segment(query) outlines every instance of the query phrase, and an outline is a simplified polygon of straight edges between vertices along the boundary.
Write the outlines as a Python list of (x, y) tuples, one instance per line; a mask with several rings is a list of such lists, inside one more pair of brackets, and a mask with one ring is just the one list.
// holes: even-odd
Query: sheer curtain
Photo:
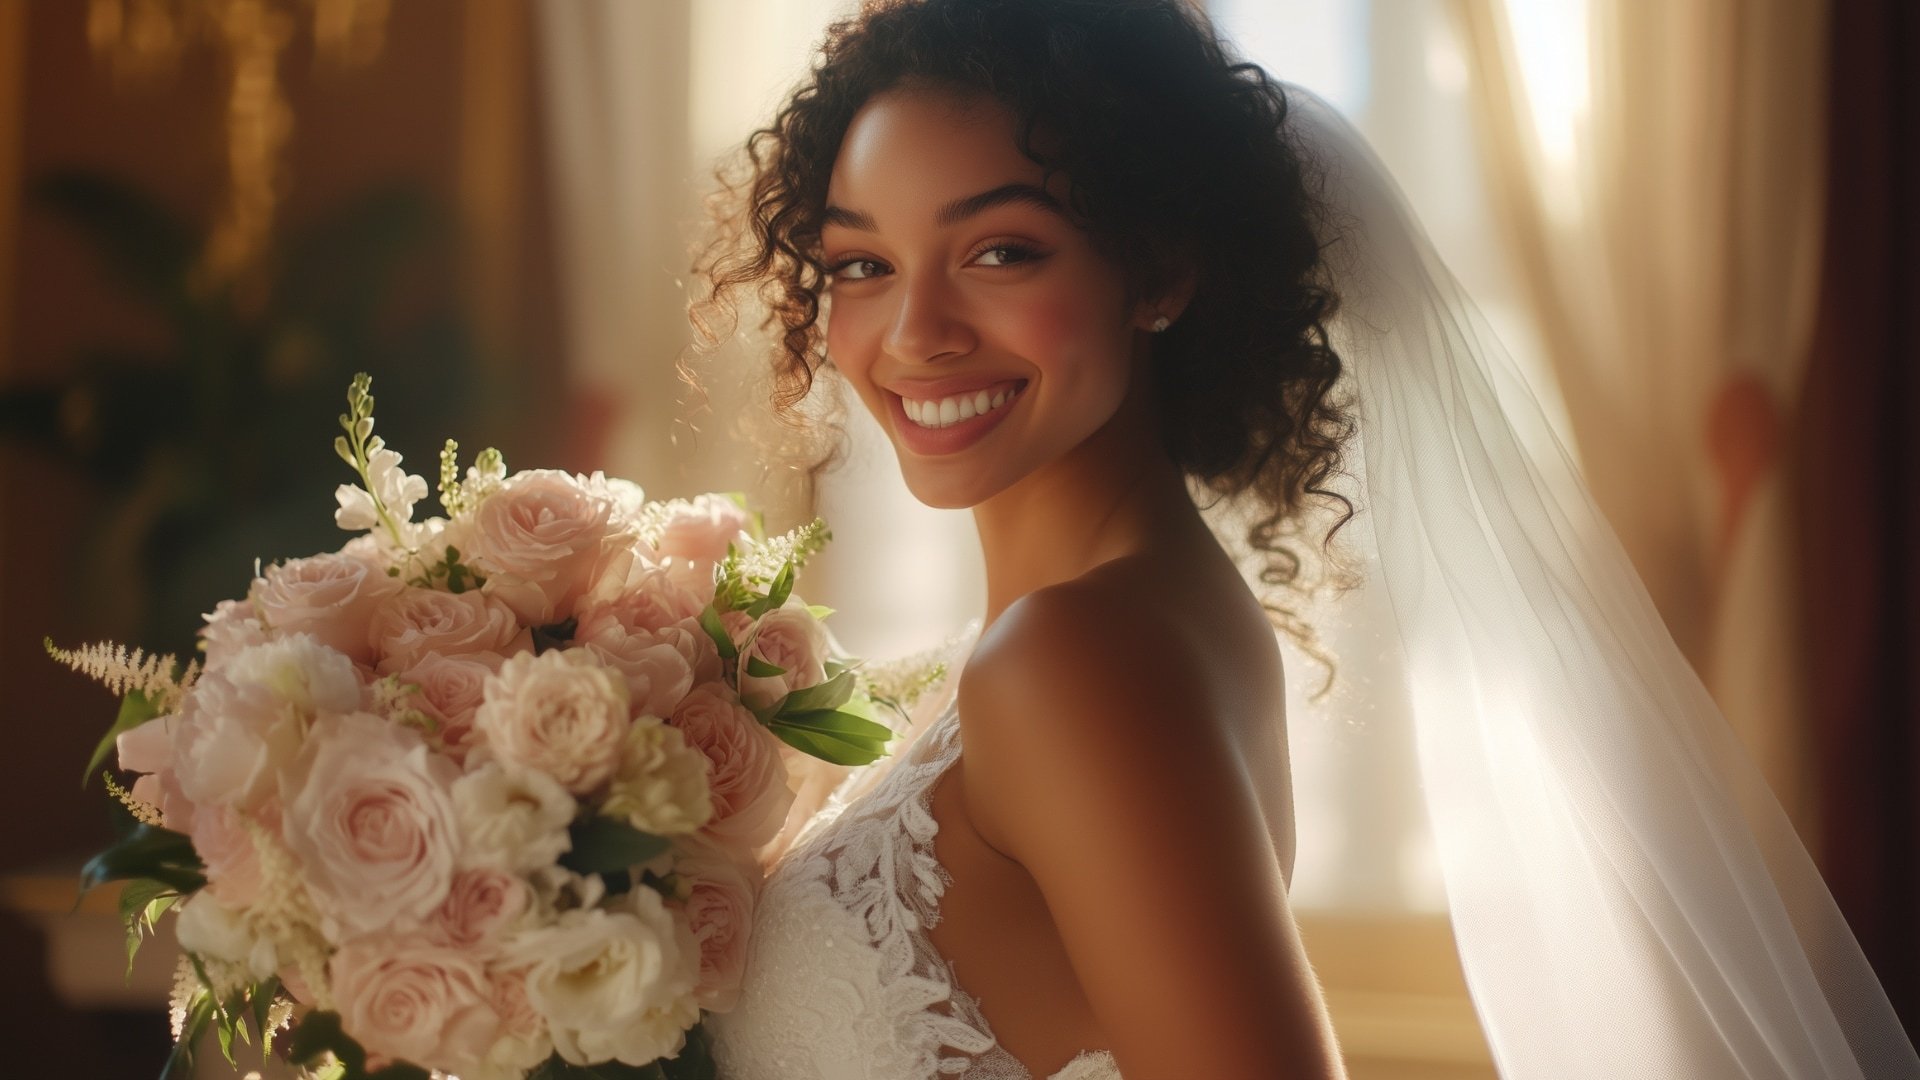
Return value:
[(1792, 413), (1811, 343), (1822, 227), (1827, 8), (1822, 0), (1787, 3), (1711, 0), (1662, 5), (1634, 0), (1455, 0), (1476, 81), (1473, 88), (1500, 228), (1543, 331), (1547, 356), (1565, 388), (1590, 487), (1623, 541), (1677, 641), (1695, 664), (1809, 846), (1816, 837), (1800, 742), (1805, 720), (1804, 659), (1782, 474), (1784, 417)]

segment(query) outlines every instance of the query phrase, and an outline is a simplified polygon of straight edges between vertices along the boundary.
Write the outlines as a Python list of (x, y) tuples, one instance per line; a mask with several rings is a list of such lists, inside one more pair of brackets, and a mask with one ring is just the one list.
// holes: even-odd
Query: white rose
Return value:
[(577, 796), (601, 786), (614, 772), (630, 723), (627, 681), (586, 650), (568, 649), (513, 656), (485, 681), (484, 701), (475, 714), (475, 727), (482, 743), (493, 757), (545, 772)]
[(449, 760), (430, 751), (419, 734), (368, 713), (323, 717), (314, 724), (308, 743), (289, 778), (283, 825), (287, 845), (303, 865), (304, 878), (330, 938), (417, 926), (434, 913), (446, 896), (460, 851), (461, 836), (449, 788), (459, 772)]
[[(825, 681), (824, 662), (829, 653), (830, 643), (823, 624), (802, 606), (790, 604), (768, 612), (757, 621), (740, 659), (738, 692), (742, 700), (755, 709), (769, 706), (791, 691), (811, 687)], [(749, 656), (785, 670), (780, 675), (758, 676), (747, 674)]]
[(565, 1061), (583, 1065), (614, 1059), (638, 1067), (682, 1050), (685, 1031), (700, 1019), (693, 993), (698, 974), (698, 949), (687, 926), (666, 909), (656, 891), (636, 886), (612, 908), (563, 911), (554, 925), (524, 933), (515, 941), (514, 952), (530, 961), (526, 985), (527, 999), (548, 1023), (556, 1049)]
[(467, 839), (466, 860), (470, 865), (490, 865), (518, 872), (528, 872), (552, 865), (570, 846), (567, 828), (577, 810), (575, 800), (557, 781), (540, 771), (500, 762), (488, 762), (452, 783), (452, 796), (457, 816)]
[(277, 951), (271, 939), (257, 932), (243, 913), (226, 907), (215, 896), (202, 892), (189, 897), (176, 908), (175, 936), (183, 951), (240, 965), (257, 982), (271, 977), (280, 966)]
[(710, 761), (699, 748), (689, 745), (681, 731), (652, 716), (642, 716), (633, 723), (607, 796), (599, 811), (604, 815), (625, 820), (638, 830), (660, 836), (679, 835), (697, 831), (711, 819), (714, 807), (708, 777)]

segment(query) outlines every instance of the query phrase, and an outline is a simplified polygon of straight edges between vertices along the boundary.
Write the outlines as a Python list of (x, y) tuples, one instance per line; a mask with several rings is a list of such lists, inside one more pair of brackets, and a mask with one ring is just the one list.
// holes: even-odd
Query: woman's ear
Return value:
[(1180, 269), (1174, 273), (1169, 282), (1156, 296), (1140, 302), (1136, 307), (1133, 324), (1137, 329), (1148, 332), (1161, 332), (1177, 322), (1190, 301), (1196, 286), (1196, 275), (1190, 264), (1183, 262)]

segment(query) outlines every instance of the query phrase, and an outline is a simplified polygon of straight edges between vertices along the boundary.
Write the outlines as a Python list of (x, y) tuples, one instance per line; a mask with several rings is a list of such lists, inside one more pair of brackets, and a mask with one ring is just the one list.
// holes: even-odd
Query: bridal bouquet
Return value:
[(796, 569), (829, 538), (821, 521), (766, 539), (756, 516), (727, 495), (654, 502), (625, 480), (533, 469), (511, 474), (491, 449), (461, 476), (451, 440), (440, 457), (439, 494), (447, 516), (412, 520), (428, 488), (373, 431), (373, 401), (366, 375), (356, 377), (335, 449), (361, 481), (338, 488), (336, 522), (356, 535), (339, 550), (259, 568), (245, 599), (220, 602), (202, 630), (204, 658), (188, 665), (110, 644), (49, 652), (123, 696), (118, 718), (87, 769), (90, 775), (115, 750), (132, 786), (106, 781), (139, 825), (85, 868), (84, 886), (120, 879), (130, 948), (170, 909), (183, 952), (173, 1008), (177, 1047), (164, 1076), (189, 1063), (197, 1035), (213, 1023), (231, 1060), (233, 1037), (268, 1039), (297, 1014), (288, 1056), (329, 1078), (707, 1077), (713, 1074), (699, 1020), (734, 1003), (760, 870), (755, 853), (780, 831), (793, 798), (784, 758), (800, 752), (849, 766), (876, 760), (893, 731), (875, 719), (876, 703), (898, 709), (938, 672), (881, 680), (835, 651), (821, 621), (829, 612), (792, 596)]

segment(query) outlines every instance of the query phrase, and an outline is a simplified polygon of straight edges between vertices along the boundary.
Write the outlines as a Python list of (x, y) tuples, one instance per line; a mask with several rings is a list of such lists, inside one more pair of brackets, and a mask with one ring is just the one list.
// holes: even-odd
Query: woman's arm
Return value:
[(1058, 588), (1031, 595), (1009, 608), (962, 675), (960, 693), (968, 812), (983, 839), (1023, 865), (1041, 889), (1078, 977), (1123, 1073), (1130, 1078), (1343, 1078), (1345, 1074), (1325, 1004), (1300, 941), (1265, 815), (1222, 721), (1207, 714), (1208, 694), (1199, 666), (1169, 630), (1101, 594)]

